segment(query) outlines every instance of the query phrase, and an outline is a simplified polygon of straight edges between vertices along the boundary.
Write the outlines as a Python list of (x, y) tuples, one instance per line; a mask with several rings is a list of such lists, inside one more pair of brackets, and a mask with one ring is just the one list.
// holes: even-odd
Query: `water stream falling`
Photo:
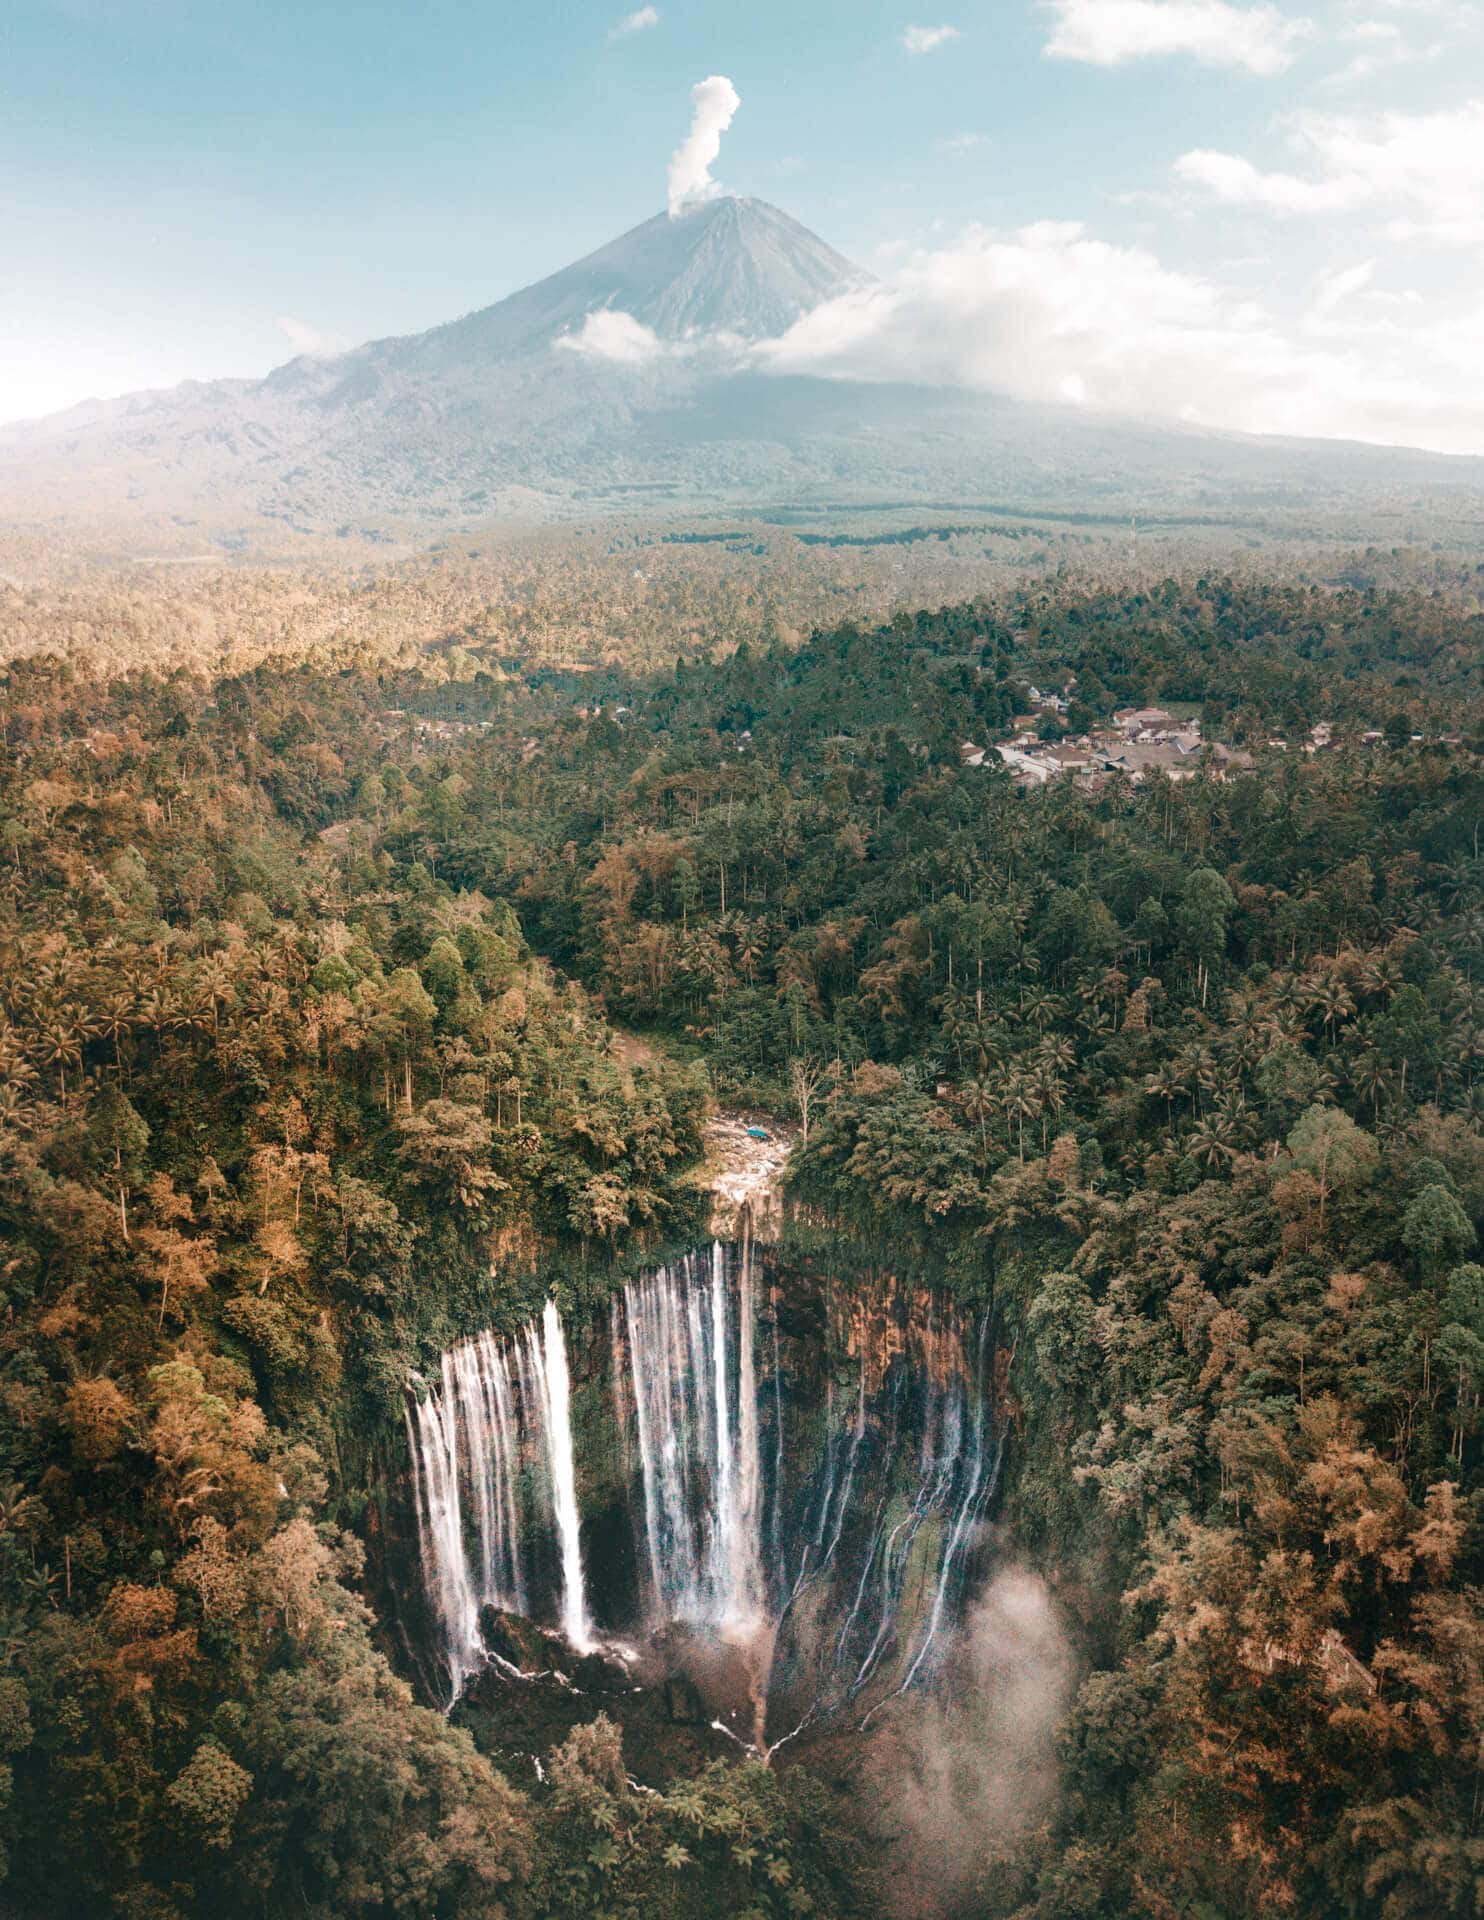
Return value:
[[(890, 1694), (918, 1683), (934, 1670), (997, 1479), (1002, 1441), (993, 1431), (986, 1374), (988, 1316), (972, 1327), (932, 1295), (902, 1296), (868, 1323), (854, 1295), (820, 1293), (827, 1323), (789, 1331), (779, 1293), (758, 1288), (752, 1251), (715, 1245), (629, 1282), (615, 1299), (607, 1337), (583, 1347), (581, 1449), (574, 1439), (573, 1380), (556, 1303), (509, 1341), (481, 1333), (443, 1355), (439, 1380), (409, 1394), (407, 1421), (422, 1573), (451, 1699), (486, 1662), (480, 1615), (489, 1606), (550, 1625), (580, 1654), (615, 1632), (661, 1635), (675, 1627), (763, 1648), (784, 1695), (807, 1702), (801, 1725), (858, 1699), (868, 1718)], [(584, 1528), (603, 1545), (584, 1558)]]
[[(561, 1627), (570, 1645), (584, 1653), (591, 1646), (580, 1543), (580, 1531), (570, 1410), (570, 1381), (563, 1333), (554, 1301), (548, 1298), (543, 1311), (542, 1355), (544, 1363), (538, 1375), (545, 1404), (545, 1430), (548, 1437), (554, 1516), (561, 1549), (562, 1581)], [(532, 1328), (527, 1337), (534, 1350), (536, 1337)]]
[(488, 1331), (460, 1343), (443, 1354), (440, 1385), (408, 1400), (407, 1421), (422, 1571), (454, 1697), (484, 1661), (479, 1617), (486, 1606), (521, 1614), (531, 1613), (549, 1538), (557, 1542), (559, 1618), (566, 1639), (579, 1652), (590, 1646), (570, 1410), (570, 1379), (563, 1329), (554, 1303), (548, 1299), (539, 1329), (534, 1322), (515, 1340), (499, 1343)]
[(751, 1263), (744, 1261), (735, 1303), (728, 1282), (724, 1249), (717, 1243), (708, 1262), (694, 1255), (628, 1285), (613, 1312), (624, 1321), (642, 1484), (651, 1620), (734, 1626), (756, 1623), (762, 1611), (759, 1444), (755, 1378)]

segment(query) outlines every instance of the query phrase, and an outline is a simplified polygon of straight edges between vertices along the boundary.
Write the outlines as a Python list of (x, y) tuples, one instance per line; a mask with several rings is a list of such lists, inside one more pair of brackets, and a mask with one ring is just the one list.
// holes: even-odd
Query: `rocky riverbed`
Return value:
[[(710, 1233), (722, 1241), (777, 1240), (782, 1229), (783, 1205), (782, 1185), (785, 1166), (799, 1136), (797, 1129), (778, 1125), (771, 1117), (733, 1110), (719, 1110), (705, 1123), (706, 1151), (703, 1179), (713, 1196)], [(750, 1128), (766, 1134), (766, 1139), (754, 1138)]]

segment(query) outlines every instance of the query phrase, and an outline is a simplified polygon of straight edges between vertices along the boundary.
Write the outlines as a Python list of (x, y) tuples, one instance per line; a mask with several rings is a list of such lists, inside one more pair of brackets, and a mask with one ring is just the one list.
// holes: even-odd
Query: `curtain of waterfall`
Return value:
[[(972, 1325), (935, 1296), (898, 1291), (868, 1310), (864, 1295), (826, 1292), (821, 1335), (780, 1335), (780, 1295), (760, 1286), (751, 1249), (713, 1245), (628, 1282), (614, 1300), (606, 1337), (589, 1343), (583, 1370), (584, 1444), (604, 1457), (582, 1458), (573, 1433), (573, 1375), (556, 1302), (510, 1341), (482, 1333), (445, 1353), (437, 1383), (409, 1395), (407, 1422), (422, 1571), (453, 1698), (486, 1659), (479, 1624), (486, 1606), (526, 1615), (558, 1631), (578, 1653), (598, 1644), (595, 1623), (658, 1634), (673, 1624), (738, 1640), (763, 1629), (824, 1710), (860, 1697), (864, 1708), (931, 1675), (956, 1613), (980, 1524), (994, 1497), (1003, 1443), (990, 1409), (988, 1313)], [(585, 1566), (583, 1530), (601, 1496), (610, 1554), (613, 1524), (630, 1525), (642, 1599), (640, 1620), (616, 1605), (603, 1565)]]
[(718, 1242), (708, 1258), (695, 1254), (627, 1285), (613, 1313), (622, 1315), (642, 1482), (652, 1625), (672, 1620), (733, 1626), (755, 1622), (762, 1612), (759, 1439), (751, 1262), (743, 1259), (735, 1290), (725, 1250)]
[(500, 1344), (487, 1332), (460, 1343), (443, 1355), (440, 1386), (409, 1398), (407, 1421), (422, 1570), (454, 1698), (484, 1660), (479, 1617), (486, 1606), (523, 1614), (532, 1610), (532, 1538), (553, 1534), (559, 1545), (562, 1631), (579, 1652), (590, 1646), (570, 1412), (570, 1379), (563, 1330), (554, 1303), (548, 1300), (540, 1327), (532, 1323), (516, 1341)]

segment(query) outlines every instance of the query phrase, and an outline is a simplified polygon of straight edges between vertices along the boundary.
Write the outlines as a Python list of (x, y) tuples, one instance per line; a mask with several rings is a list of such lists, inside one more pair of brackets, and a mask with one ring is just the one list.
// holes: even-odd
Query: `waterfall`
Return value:
[(614, 1313), (623, 1315), (640, 1470), (650, 1583), (651, 1625), (670, 1620), (734, 1627), (753, 1625), (762, 1614), (760, 1458), (751, 1262), (743, 1260), (734, 1313), (725, 1249), (716, 1242), (707, 1262), (694, 1255), (628, 1284)]
[(467, 1432), (467, 1455), (470, 1462), (489, 1461), (489, 1472), (472, 1472), (478, 1552), (476, 1564), (485, 1571), (480, 1596), (520, 1613), (526, 1609), (527, 1598), (520, 1556), (520, 1528), (516, 1492), (517, 1441), (513, 1410), (514, 1395), (509, 1360), (487, 1332), (452, 1350), (445, 1358), (445, 1402), (452, 1418), (461, 1415)]
[[(452, 1400), (431, 1392), (407, 1409), (407, 1425), (424, 1586), (437, 1623), (445, 1660), (450, 1670), (455, 1698), (472, 1666), (479, 1607), (469, 1583), (460, 1516), (457, 1436), (452, 1424)], [(445, 1356), (445, 1383), (449, 1372)]]
[[(803, 1317), (788, 1323), (781, 1294), (759, 1288), (751, 1247), (713, 1246), (631, 1280), (615, 1295), (607, 1328), (582, 1348), (583, 1446), (577, 1455), (567, 1341), (555, 1301), (507, 1341), (484, 1332), (449, 1349), (432, 1384), (409, 1393), (406, 1420), (423, 1584), (454, 1699), (487, 1659), (480, 1622), (487, 1606), (528, 1617), (586, 1653), (611, 1632), (662, 1634), (672, 1623), (715, 1634), (758, 1655), (759, 1748), (770, 1666), (804, 1727), (855, 1702), (868, 1721), (893, 1694), (926, 1682), (939, 1664), (997, 1483), (1003, 1439), (989, 1407), (989, 1314), (970, 1325), (949, 1302), (882, 1282), (875, 1292), (805, 1291)], [(582, 1526), (600, 1551), (585, 1567)]]
[[(950, 1518), (940, 1555), (932, 1602), (921, 1640), (896, 1691), (904, 1694), (923, 1672), (930, 1670), (948, 1606), (961, 1573), (967, 1542), (996, 1488), (1003, 1451), (1003, 1433), (997, 1441), (993, 1460), (986, 1474), (986, 1454), (988, 1403), (985, 1391), (985, 1353), (988, 1331), (988, 1313), (980, 1321), (970, 1402), (973, 1409), (970, 1440), (966, 1449), (961, 1437), (962, 1406), (953, 1408), (951, 1443), (942, 1448), (938, 1482), (944, 1493), (943, 1510)], [(858, 1694), (870, 1670), (874, 1647), (851, 1690)], [(878, 1702), (860, 1724), (865, 1727), (884, 1702)]]
[[(570, 1381), (563, 1333), (554, 1300), (548, 1298), (543, 1315), (541, 1387), (549, 1442), (555, 1517), (561, 1548), (562, 1578), (562, 1629), (571, 1646), (582, 1652), (591, 1648), (582, 1565), (570, 1409)], [(529, 1335), (532, 1352), (536, 1350), (534, 1328)]]
[(560, 1626), (572, 1647), (585, 1652), (591, 1644), (581, 1552), (570, 1405), (570, 1379), (563, 1332), (554, 1302), (548, 1300), (539, 1329), (533, 1322), (516, 1341), (501, 1344), (488, 1331), (459, 1343), (443, 1355), (438, 1385), (409, 1401), (406, 1418), (423, 1577), (454, 1699), (484, 1660), (479, 1617), (486, 1606), (522, 1614), (539, 1611), (534, 1590), (542, 1574), (542, 1539), (553, 1537), (557, 1547)]

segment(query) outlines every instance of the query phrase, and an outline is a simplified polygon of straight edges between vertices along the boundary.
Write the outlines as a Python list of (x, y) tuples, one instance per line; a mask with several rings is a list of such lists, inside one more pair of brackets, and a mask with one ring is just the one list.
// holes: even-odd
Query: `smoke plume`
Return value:
[(709, 171), (719, 155), (721, 136), (728, 129), (741, 101), (730, 79), (714, 74), (692, 87), (693, 118), (689, 133), (671, 157), (668, 172), (668, 201), (670, 218), (676, 218), (688, 203), (710, 197), (717, 189)]
[(888, 1907), (897, 1920), (932, 1920), (981, 1910), (980, 1902), (1019, 1844), (1045, 1816), (1057, 1793), (1056, 1736), (1074, 1681), (1074, 1662), (1050, 1594), (1037, 1574), (1007, 1569), (994, 1578), (961, 1630), (953, 1668), (936, 1695), (921, 1697), (913, 1710), (883, 1724), (867, 1770), (890, 1825)]

